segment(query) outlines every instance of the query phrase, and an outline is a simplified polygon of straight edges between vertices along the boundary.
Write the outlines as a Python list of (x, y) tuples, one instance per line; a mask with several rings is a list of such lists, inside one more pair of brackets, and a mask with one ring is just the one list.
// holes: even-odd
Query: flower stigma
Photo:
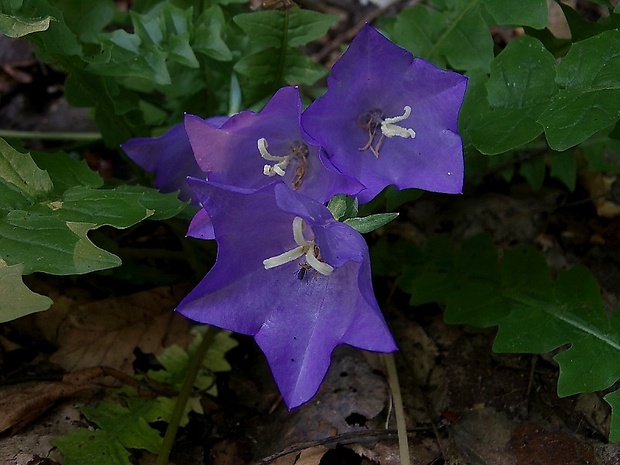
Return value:
[(287, 155), (281, 156), (274, 156), (267, 151), (268, 144), (265, 138), (262, 138), (257, 141), (258, 151), (264, 160), (276, 162), (272, 165), (266, 163), (263, 168), (263, 174), (270, 177), (276, 175), (283, 177), (286, 173), (286, 170), (292, 160), (296, 162), (295, 172), (291, 182), (293, 190), (298, 190), (301, 186), (306, 173), (309, 150), (308, 146), (304, 142), (296, 141), (289, 146)]
[[(413, 129), (400, 126), (397, 124), (409, 118), (411, 114), (411, 106), (404, 106), (404, 111), (403, 115), (392, 117), (385, 117), (384, 113), (378, 109), (373, 109), (368, 112), (359, 115), (356, 122), (357, 126), (367, 130), (369, 138), (367, 143), (358, 149), (361, 151), (370, 150), (377, 159), (379, 156), (379, 150), (382, 144), (384, 137), (390, 138), (396, 136), (404, 138), (415, 138), (416, 134)], [(381, 133), (377, 142), (375, 144), (375, 138), (379, 129)]]
[(292, 225), (293, 233), (293, 237), (298, 246), (279, 255), (263, 260), (264, 269), (270, 269), (293, 261), (305, 255), (306, 265), (302, 265), (306, 270), (313, 269), (324, 276), (330, 276), (334, 268), (321, 259), (319, 247), (315, 244), (314, 240), (307, 240), (303, 233), (304, 223), (303, 219), (299, 217), (295, 217)]

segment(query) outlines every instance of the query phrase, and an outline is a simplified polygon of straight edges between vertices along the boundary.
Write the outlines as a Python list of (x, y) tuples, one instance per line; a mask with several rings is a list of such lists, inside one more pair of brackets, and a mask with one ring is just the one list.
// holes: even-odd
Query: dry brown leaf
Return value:
[(94, 367), (67, 374), (61, 381), (53, 382), (41, 382), (25, 387), (21, 385), (13, 386), (11, 390), (0, 398), (0, 433), (9, 430), (13, 432), (23, 428), (47, 410), (57, 401), (71, 396), (94, 387), (94, 381), (105, 376), (114, 376), (124, 381), (135, 382), (122, 373), (106, 367)]
[(314, 446), (297, 453), (292, 453), (286, 456), (281, 457), (272, 462), (272, 465), (319, 465), (323, 456), (330, 450), (324, 446)]
[[(145, 353), (157, 354), (165, 347), (174, 344), (184, 347), (190, 342), (189, 323), (185, 318), (175, 313), (173, 309), (186, 293), (184, 289), (166, 287), (141, 292), (127, 296), (111, 298), (66, 309), (55, 330), (55, 342), (59, 347), (58, 351), (51, 357), (51, 361), (68, 371), (72, 371), (95, 366), (105, 366), (114, 368), (126, 373), (134, 374), (132, 364), (135, 359), (134, 352), (136, 348)], [(44, 321), (50, 320), (41, 320), (41, 326), (45, 325)], [(46, 333), (50, 334), (49, 327)]]

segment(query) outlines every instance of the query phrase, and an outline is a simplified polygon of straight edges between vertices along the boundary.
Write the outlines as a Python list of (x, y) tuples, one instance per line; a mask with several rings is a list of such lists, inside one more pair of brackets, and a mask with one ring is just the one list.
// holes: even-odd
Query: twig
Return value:
[(384, 360), (387, 369), (388, 381), (392, 396), (396, 420), (399, 446), (400, 460), (401, 465), (410, 465), (410, 459), (406, 423), (399, 381), (395, 363), (393, 353), (383, 355)]
[(102, 139), (101, 134), (96, 132), (52, 132), (30, 131), (24, 131), (0, 129), (0, 137), (33, 140), (49, 140), (72, 141), (94, 142)]

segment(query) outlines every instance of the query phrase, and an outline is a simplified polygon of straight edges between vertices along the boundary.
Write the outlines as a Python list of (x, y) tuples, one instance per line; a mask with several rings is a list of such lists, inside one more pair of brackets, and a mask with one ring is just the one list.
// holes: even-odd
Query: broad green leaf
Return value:
[(88, 231), (95, 228), (96, 224), (65, 222), (50, 215), (43, 215), (17, 210), (10, 213), (0, 220), (0, 257), (9, 264), (24, 263), (24, 275), (37, 271), (61, 275), (82, 274), (118, 266), (122, 263), (119, 258), (95, 246), (87, 236)]
[(585, 140), (595, 133), (614, 124), (620, 117), (620, 46), (620, 29), (606, 32), (574, 44), (566, 56), (557, 67), (556, 81), (561, 89), (554, 97), (550, 105), (540, 116), (538, 120), (544, 127), (549, 144), (554, 150), (562, 151)]
[(468, 132), (475, 147), (484, 154), (493, 155), (506, 152), (533, 140), (543, 132), (543, 128), (536, 120), (549, 104), (547, 103), (557, 90), (555, 82), (554, 58), (537, 39), (525, 36), (511, 42), (492, 63), (490, 76), (486, 85), (487, 91), (487, 99), (491, 108), (473, 114)]
[(364, 217), (360, 217), (350, 218), (344, 221), (347, 224), (362, 234), (373, 231), (385, 225), (397, 217), (399, 213), (382, 213), (378, 214), (375, 214)]
[(99, 188), (103, 186), (104, 182), (98, 173), (89, 168), (85, 161), (79, 161), (72, 158), (64, 152), (51, 153), (35, 152), (32, 157), (37, 166), (46, 171), (53, 183), (53, 187), (54, 193), (60, 195), (72, 186), (80, 185), (95, 188)]
[(484, 7), (493, 18), (495, 25), (506, 26), (528, 26), (537, 29), (544, 29), (547, 25), (547, 2), (544, 0), (483, 0)]
[(489, 30), (490, 26), (499, 25), (528, 26), (540, 29), (546, 27), (547, 17), (546, 1), (542, 0), (509, 1), (501, 0), (456, 0), (449, 2), (433, 2), (435, 7), (420, 5), (405, 10), (399, 14), (392, 31), (394, 40), (399, 44), (410, 50), (413, 54), (429, 60), (441, 67), (451, 67), (458, 70), (478, 70), (487, 71), (493, 59), (493, 41)]
[(44, 31), (49, 28), (51, 17), (47, 16), (43, 18), (22, 18), (15, 16), (0, 13), (0, 32), (9, 37), (14, 38), (22, 37), (31, 33)]
[(24, 316), (29, 314), (46, 310), (51, 306), (53, 302), (50, 298), (33, 292), (25, 286), (22, 280), (22, 276), (24, 267), (23, 264), (8, 266), (0, 259), (0, 323), (10, 321)]
[(493, 58), (493, 42), (487, 26), (479, 11), (479, 0), (474, 0), (468, 4), (462, 3), (458, 10), (437, 12), (424, 5), (419, 5), (411, 9), (404, 10), (397, 18), (393, 31), (393, 38), (395, 42), (411, 51), (415, 55), (429, 60), (441, 67), (445, 68), (449, 66), (457, 70), (480, 70), (487, 71)]
[(4, 139), (0, 138), (0, 211), (5, 210), (10, 210), (24, 207), (45, 196), (53, 190), (53, 184), (48, 174), (44, 171), (38, 168), (29, 153), (21, 153), (12, 148)]

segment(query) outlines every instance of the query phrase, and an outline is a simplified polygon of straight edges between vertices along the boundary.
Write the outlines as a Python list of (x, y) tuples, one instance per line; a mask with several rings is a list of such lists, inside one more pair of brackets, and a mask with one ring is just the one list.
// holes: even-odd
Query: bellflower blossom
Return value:
[(177, 307), (178, 312), (193, 320), (253, 336), (265, 355), (286, 405), (292, 408), (307, 402), (317, 391), (328, 369), (333, 348), (342, 343), (371, 351), (388, 352), (396, 350), (396, 346), (373, 293), (368, 248), (360, 234), (348, 225), (336, 221), (324, 205), (291, 189), (282, 182), (272, 183), (255, 191), (190, 178), (189, 183), (211, 218), (218, 247), (216, 263), (206, 276)]
[(256, 189), (280, 180), (284, 181), (290, 188), (324, 203), (336, 194), (356, 194), (364, 187), (354, 179), (343, 175), (334, 168), (317, 145), (313, 145), (304, 135), (300, 125), (301, 111), (301, 101), (297, 87), (290, 86), (279, 89), (260, 112), (243, 111), (233, 116), (221, 126), (217, 128), (201, 119), (190, 115), (186, 116), (185, 127), (197, 162), (202, 171), (206, 172), (209, 181), (245, 188)]
[[(184, 200), (190, 200), (192, 204), (198, 206), (198, 202), (186, 181), (188, 176), (205, 178), (205, 175), (198, 165), (194, 157), (190, 143), (183, 123), (176, 125), (163, 135), (156, 138), (132, 138), (120, 146), (128, 156), (138, 165), (146, 171), (155, 174), (154, 186), (163, 192), (170, 192), (179, 191), (179, 199)], [(229, 118), (220, 116), (204, 119), (204, 124), (217, 128)]]
[(458, 133), (458, 116), (466, 88), (467, 78), (457, 73), (440, 69), (391, 42), (372, 27), (367, 24), (351, 43), (348, 49), (333, 66), (326, 93), (311, 104), (302, 115), (302, 125), (307, 134), (326, 150), (331, 162), (343, 173), (356, 178), (367, 188), (359, 194), (359, 202), (368, 202), (389, 184), (401, 189), (414, 188), (447, 193), (460, 193), (463, 185), (464, 167), (461, 138)]

